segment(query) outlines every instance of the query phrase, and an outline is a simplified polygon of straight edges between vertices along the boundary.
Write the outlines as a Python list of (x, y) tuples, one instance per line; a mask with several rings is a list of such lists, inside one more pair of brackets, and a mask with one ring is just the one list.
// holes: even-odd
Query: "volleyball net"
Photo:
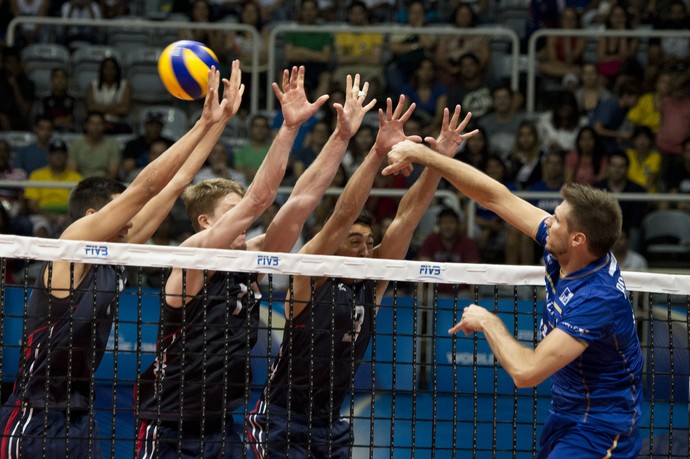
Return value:
[[(247, 418), (255, 408), (283, 343), (284, 354), (300, 353), (308, 363), (288, 366), (287, 393), (307, 394), (288, 401), (294, 411), (318, 412), (319, 408), (338, 412), (350, 424), (353, 435), (348, 442), (354, 458), (415, 457), (535, 457), (543, 424), (550, 406), (550, 380), (530, 389), (518, 389), (496, 361), (483, 335), (452, 336), (446, 331), (459, 320), (465, 305), (475, 302), (499, 314), (510, 332), (527, 346), (536, 346), (544, 297), (543, 267), (533, 267), (381, 260), (321, 256), (51, 240), (0, 235), (1, 318), (0, 322), (2, 402), (9, 396), (27, 346), (29, 310), (27, 304), (42, 262), (66, 261), (93, 264), (93, 270), (108, 264), (126, 266), (127, 284), (112, 303), (112, 328), (102, 360), (91, 368), (88, 380), (66, 381), (70, 391), (79, 386), (89, 402), (84, 414), (96, 423), (87, 433), (89, 442), (102, 451), (104, 457), (132, 458), (138, 445), (142, 421), (159, 427), (174, 424), (201, 434), (217, 429), (217, 416), (205, 416), (208, 410), (221, 411), (221, 431), (234, 420), (234, 430), (240, 439), (240, 454), (250, 458), (254, 439)], [(160, 330), (162, 287), (170, 268), (194, 269), (225, 276), (229, 273), (264, 273), (258, 325), (248, 320), (244, 326), (258, 328), (257, 344), (243, 346), (246, 367), (232, 366), (232, 354), (207, 355), (205, 345), (180, 357), (180, 362), (198, 367), (192, 381), (179, 380), (176, 412), (166, 414), (166, 400), (159, 401), (145, 416), (140, 403), (147, 369), (166, 371), (158, 341), (165, 338)], [(625, 272), (624, 276), (635, 311), (644, 357), (644, 410), (641, 423), (643, 447), (640, 457), (690, 457), (688, 425), (690, 385), (688, 343), (690, 336), (690, 275)], [(315, 349), (314, 341), (298, 349), (288, 320), (292, 305), (284, 299), (295, 275), (390, 281), (386, 296), (380, 301), (368, 347), (360, 362), (350, 355), (344, 365), (324, 364), (323, 349)], [(187, 328), (181, 339), (194, 340), (231, 339), (233, 322), (227, 318), (234, 306), (228, 305), (225, 321), (209, 322), (205, 313), (196, 328)], [(316, 444), (322, 426), (316, 417), (287, 416), (286, 430), (298, 429), (297, 420), (308, 427), (301, 441), (285, 444), (286, 451)], [(218, 383), (225, 394), (241, 385), (242, 400), (223, 398), (222, 406), (209, 407), (190, 398), (206, 395)], [(96, 357), (95, 340), (68, 339), (67, 353), (74, 361), (82, 352)], [(334, 406), (339, 380), (349, 386), (341, 406), (314, 407), (317, 391), (327, 391)], [(218, 376), (206, 366), (220, 358), (223, 375)], [(65, 373), (56, 368), (46, 373), (45, 388), (52, 387), (51, 376)], [(44, 445), (55, 439), (48, 438), (48, 415), (44, 415), (46, 428), (39, 436)], [(266, 413), (282, 417), (282, 406), (269, 407)], [(184, 412), (200, 404), (202, 413)], [(334, 369), (350, 368), (344, 376)], [(69, 397), (65, 411), (73, 411)], [(5, 442), (9, 432), (0, 432)], [(336, 335), (333, 329), (320, 332)]]

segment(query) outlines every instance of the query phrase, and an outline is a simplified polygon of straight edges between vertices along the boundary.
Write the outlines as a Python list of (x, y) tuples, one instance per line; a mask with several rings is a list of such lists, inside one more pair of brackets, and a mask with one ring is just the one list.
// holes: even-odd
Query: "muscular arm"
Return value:
[(394, 147), (389, 156), (390, 165), (383, 172), (389, 174), (408, 166), (410, 162), (418, 163), (436, 170), (459, 190), (472, 199), (500, 216), (507, 222), (526, 234), (533, 238), (538, 225), (549, 214), (541, 209), (514, 195), (503, 185), (471, 166), (462, 162), (436, 154), (430, 148), (411, 142), (402, 142)]
[(534, 349), (527, 348), (517, 341), (508, 331), (499, 317), (476, 304), (465, 308), (461, 321), (448, 331), (452, 334), (462, 331), (468, 334), (472, 332), (483, 332), (496, 358), (513, 379), (516, 386), (522, 388), (535, 386), (574, 360), (583, 353), (586, 348), (586, 344), (576, 339), (559, 329), (555, 329), (547, 335), (541, 343)]

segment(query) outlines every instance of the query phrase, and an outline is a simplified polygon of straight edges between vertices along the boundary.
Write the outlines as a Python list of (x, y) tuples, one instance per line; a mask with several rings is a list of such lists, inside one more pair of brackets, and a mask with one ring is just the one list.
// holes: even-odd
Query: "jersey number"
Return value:
[(343, 337), (343, 342), (356, 342), (362, 327), (364, 321), (365, 311), (364, 306), (359, 305), (355, 305), (354, 309), (353, 332), (345, 333)]

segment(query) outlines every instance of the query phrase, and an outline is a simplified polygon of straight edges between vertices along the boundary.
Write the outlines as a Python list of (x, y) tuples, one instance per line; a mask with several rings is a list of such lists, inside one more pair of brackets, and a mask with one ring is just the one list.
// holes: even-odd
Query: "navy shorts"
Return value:
[(540, 442), (540, 451), (537, 459), (558, 458), (579, 459), (587, 459), (595, 457), (607, 457), (613, 459), (632, 459), (636, 458), (641, 448), (641, 436), (637, 434), (628, 436), (603, 432), (595, 426), (589, 426), (569, 420), (550, 412), (545, 423)]
[(74, 411), (70, 413), (68, 429), (66, 410), (62, 409), (39, 409), (21, 405), (14, 395), (11, 395), (6, 403), (0, 410), (0, 457), (7, 457), (33, 459), (42, 457), (79, 459), (90, 458), (100, 459), (102, 455), (97, 437), (95, 421), (89, 419), (88, 413)]
[(243, 458), (243, 451), (242, 442), (239, 436), (235, 431), (233, 419), (228, 419), (226, 423), (225, 435), (220, 432), (221, 421), (206, 421), (203, 439), (203, 452), (199, 421), (188, 420), (183, 423), (183, 432), (179, 431), (179, 425), (175, 422), (162, 421), (159, 426), (154, 420), (142, 420), (139, 430), (137, 445), (137, 459), (196, 459), (200, 458), (227, 459)]
[(280, 458), (299, 459), (303, 458), (346, 459), (350, 457), (352, 435), (350, 423), (344, 419), (340, 419), (330, 424), (320, 424), (313, 421), (310, 428), (308, 418), (302, 415), (291, 414), (288, 427), (288, 416), (284, 409), (271, 405), (268, 416), (254, 412), (248, 416), (247, 427), (251, 451), (257, 459), (271, 458), (270, 459)]

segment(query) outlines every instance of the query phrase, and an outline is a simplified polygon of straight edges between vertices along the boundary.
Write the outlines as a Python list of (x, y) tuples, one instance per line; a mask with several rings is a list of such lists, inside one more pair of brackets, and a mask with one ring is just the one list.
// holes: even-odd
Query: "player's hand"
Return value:
[(365, 114), (374, 107), (376, 100), (371, 100), (367, 105), (363, 106), (369, 87), (369, 83), (365, 82), (360, 90), (360, 75), (356, 74), (353, 81), (352, 75), (347, 75), (344, 106), (336, 102), (333, 106), (337, 114), (337, 129), (338, 135), (348, 139), (352, 138), (360, 127)]
[(329, 95), (322, 95), (313, 103), (308, 102), (304, 88), (304, 77), (305, 69), (303, 65), (298, 68), (295, 65), (290, 73), (286, 68), (283, 73), (282, 90), (275, 81), (272, 85), (274, 92), (281, 105), (285, 125), (289, 128), (294, 128), (298, 127), (317, 112), (320, 107), (328, 100)]
[(241, 82), (242, 73), (240, 67), (240, 60), (234, 60), (231, 65), (231, 70), (230, 79), (223, 79), (224, 90), (224, 94), (223, 96), (227, 103), (225, 107), (225, 114), (230, 120), (237, 113), (241, 104), (242, 98), (246, 87)]
[(493, 315), (489, 311), (482, 307), (474, 304), (464, 308), (461, 320), (453, 327), (449, 331), (450, 334), (455, 334), (461, 331), (468, 335), (474, 332), (479, 332), (483, 331), (483, 322), (487, 317), (487, 315)]
[(461, 105), (456, 105), (452, 118), (449, 119), (449, 109), (445, 107), (441, 130), (439, 134), (438, 138), (428, 137), (424, 139), (430, 146), (434, 150), (448, 157), (453, 157), (459, 148), (463, 141), (464, 141), (480, 132), (476, 129), (468, 133), (463, 134), (464, 130), (471, 118), (471, 112), (468, 112), (464, 119), (458, 124), (461, 111)]
[(413, 102), (403, 114), (405, 103), (405, 96), (401, 95), (394, 111), (392, 107), (392, 100), (388, 97), (386, 111), (379, 109), (379, 128), (374, 147), (376, 152), (382, 159), (392, 149), (394, 145), (407, 139), (420, 143), (422, 139), (418, 135), (406, 136), (403, 129), (404, 123), (410, 118), (416, 106)]
[(397, 144), (389, 151), (387, 156), (389, 165), (382, 170), (382, 175), (395, 175), (402, 172), (406, 177), (411, 173), (412, 169), (413, 156), (414, 152), (420, 148), (427, 148), (411, 140), (403, 140)]
[(219, 103), (218, 92), (218, 88), (220, 80), (220, 73), (213, 65), (208, 72), (208, 80), (207, 91), (202, 111), (201, 118), (202, 121), (213, 124), (220, 121), (222, 118), (228, 102), (225, 99)]

